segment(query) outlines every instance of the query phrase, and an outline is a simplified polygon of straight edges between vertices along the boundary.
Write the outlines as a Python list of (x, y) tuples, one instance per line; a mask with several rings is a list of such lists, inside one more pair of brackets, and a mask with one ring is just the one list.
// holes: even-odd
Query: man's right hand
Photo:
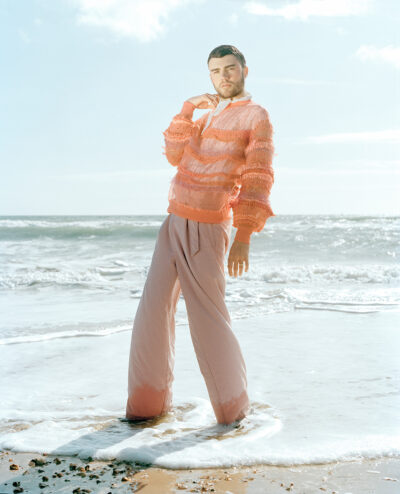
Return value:
[(216, 107), (219, 102), (219, 94), (214, 94), (207, 93), (187, 99), (187, 101), (188, 101), (195, 105), (196, 108), (203, 109), (212, 109), (216, 108)]

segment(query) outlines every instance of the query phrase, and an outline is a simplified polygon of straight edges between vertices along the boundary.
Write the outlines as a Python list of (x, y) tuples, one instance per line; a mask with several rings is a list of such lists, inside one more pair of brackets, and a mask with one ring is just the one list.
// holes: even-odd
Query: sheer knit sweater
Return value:
[(192, 120), (195, 107), (191, 102), (185, 101), (180, 112), (174, 116), (169, 126), (163, 133), (165, 141), (164, 154), (171, 165), (177, 167), (177, 172), (171, 181), (168, 196), (169, 205), (166, 211), (174, 214), (201, 222), (220, 223), (231, 218), (231, 209), (233, 214), (233, 226), (238, 229), (234, 239), (249, 244), (252, 232), (259, 232), (263, 229), (268, 218), (275, 215), (270, 206), (269, 197), (274, 178), (272, 163), (274, 149), (272, 137), (273, 130), (267, 110), (260, 105), (253, 102), (251, 98), (245, 100), (231, 101), (220, 113), (212, 116), (209, 125), (205, 128), (210, 112), (204, 113), (197, 121)]

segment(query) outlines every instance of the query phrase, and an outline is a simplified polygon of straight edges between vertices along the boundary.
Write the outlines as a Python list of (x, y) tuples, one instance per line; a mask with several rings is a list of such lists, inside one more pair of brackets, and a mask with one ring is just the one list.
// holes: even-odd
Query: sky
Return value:
[[(395, 0), (265, 0), (260, 2), (191, 0), (0, 0), (0, 215), (70, 215), (167, 214), (169, 184), (176, 171), (163, 154), (164, 132), (187, 98), (208, 92), (215, 93), (207, 66), (208, 54), (219, 44), (233, 44), (244, 54), (249, 71), (244, 85), (254, 101), (267, 109), (274, 129), (275, 154), (273, 164), (275, 179), (270, 198), (273, 214), (320, 214), (399, 215), (400, 209), (400, 2)], [(194, 120), (209, 110), (195, 109)]]

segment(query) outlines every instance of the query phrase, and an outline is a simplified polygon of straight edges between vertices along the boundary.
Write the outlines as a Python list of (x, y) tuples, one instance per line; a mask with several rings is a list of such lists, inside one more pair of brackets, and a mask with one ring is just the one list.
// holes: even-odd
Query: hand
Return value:
[(219, 94), (214, 94), (206, 93), (201, 95), (190, 98), (186, 101), (188, 101), (192, 103), (197, 107), (195, 108), (204, 109), (214, 109), (217, 105), (219, 102)]
[(231, 277), (233, 273), (236, 278), (239, 269), (239, 275), (241, 276), (243, 272), (243, 267), (245, 264), (245, 270), (247, 273), (249, 264), (248, 260), (249, 248), (249, 244), (235, 240), (231, 246), (228, 258), (228, 270)]

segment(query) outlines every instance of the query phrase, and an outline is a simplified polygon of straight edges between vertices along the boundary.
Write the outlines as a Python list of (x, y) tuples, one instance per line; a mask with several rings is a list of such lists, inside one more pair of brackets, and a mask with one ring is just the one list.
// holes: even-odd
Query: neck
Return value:
[(239, 99), (245, 96), (247, 93), (244, 89), (241, 93), (233, 97), (226, 98), (222, 97), (220, 97), (220, 100), (230, 100), (234, 101), (235, 99)]

